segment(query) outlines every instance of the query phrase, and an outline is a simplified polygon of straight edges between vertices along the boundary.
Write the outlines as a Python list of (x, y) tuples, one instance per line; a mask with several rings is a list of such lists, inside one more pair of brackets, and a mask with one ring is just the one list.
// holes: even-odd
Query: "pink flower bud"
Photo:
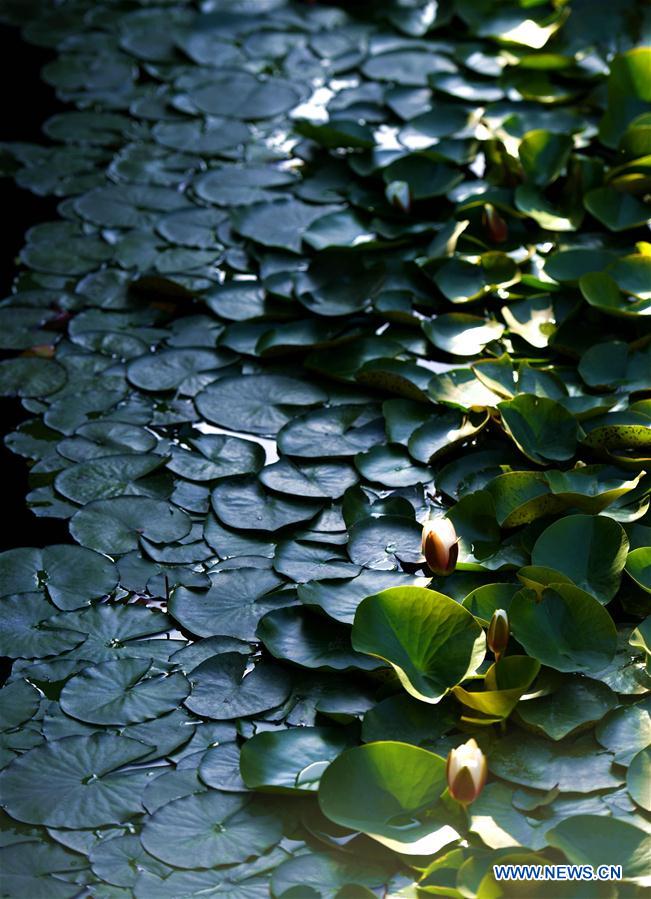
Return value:
[(425, 557), (428, 566), (435, 575), (450, 575), (454, 570), (457, 563), (459, 546), (458, 539), (454, 526), (448, 518), (438, 518), (426, 521), (423, 528), (422, 537), (422, 553)]
[(508, 227), (505, 221), (491, 204), (485, 204), (483, 215), (483, 223), (491, 241), (494, 243), (502, 243), (508, 239)]
[(499, 661), (507, 647), (510, 634), (510, 628), (508, 616), (506, 611), (502, 609), (497, 609), (493, 614), (489, 624), (487, 635), (487, 644), (489, 648), (494, 654), (497, 662)]
[(488, 771), (486, 757), (474, 739), (470, 739), (465, 743), (449, 752), (447, 760), (447, 778), (449, 791), (453, 798), (464, 805), (471, 803), (479, 796), (485, 784)]

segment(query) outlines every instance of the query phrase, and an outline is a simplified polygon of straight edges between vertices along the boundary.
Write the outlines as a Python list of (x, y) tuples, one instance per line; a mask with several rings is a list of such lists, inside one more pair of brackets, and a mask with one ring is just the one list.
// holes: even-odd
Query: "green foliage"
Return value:
[[(651, 246), (648, 235), (651, 146), (651, 49), (642, 45), (649, 19), (644, 3), (367, 0), (329, 5), (298, 0), (184, 0), (52, 3), (5, 0), (0, 17), (52, 56), (42, 75), (66, 107), (43, 125), (47, 144), (3, 144), (3, 169), (24, 189), (59, 201), (58, 218), (28, 230), (11, 294), (0, 307), (0, 393), (30, 415), (5, 440), (28, 463), (31, 512), (67, 522), (71, 543), (0, 553), (0, 652), (14, 661), (0, 698), (3, 895), (21, 897), (358, 899), (375, 895), (521, 899), (523, 884), (494, 881), (494, 862), (623, 864), (623, 883), (530, 883), (526, 890), (542, 899), (637, 899), (649, 884), (651, 629)], [(488, 757), (489, 783), (466, 811), (446, 791), (445, 756), (472, 736)], [(445, 515), (459, 534), (457, 570), (433, 579), (420, 550), (423, 522)], [(486, 651), (485, 629), (498, 608), (507, 612), (511, 638), (499, 661)]]

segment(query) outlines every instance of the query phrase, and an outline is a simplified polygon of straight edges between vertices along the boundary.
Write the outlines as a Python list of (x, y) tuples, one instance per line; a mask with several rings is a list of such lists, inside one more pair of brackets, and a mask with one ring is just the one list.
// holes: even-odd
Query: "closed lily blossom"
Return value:
[(449, 752), (447, 760), (447, 778), (449, 791), (453, 798), (465, 806), (477, 799), (484, 787), (487, 776), (487, 761), (485, 756), (474, 739), (470, 740)]
[(457, 563), (459, 546), (458, 539), (454, 526), (448, 518), (438, 518), (426, 521), (423, 528), (422, 537), (422, 553), (425, 557), (428, 566), (434, 575), (449, 575), (454, 571)]
[(497, 609), (493, 614), (489, 624), (487, 635), (487, 644), (489, 648), (494, 654), (497, 662), (499, 661), (506, 649), (508, 644), (510, 633), (510, 628), (508, 616), (506, 611), (502, 609)]

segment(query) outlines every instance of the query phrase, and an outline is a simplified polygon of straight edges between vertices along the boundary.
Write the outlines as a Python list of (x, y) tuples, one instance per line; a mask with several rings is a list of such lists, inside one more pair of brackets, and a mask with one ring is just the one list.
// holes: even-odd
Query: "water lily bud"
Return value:
[(510, 628), (508, 616), (506, 611), (502, 609), (497, 609), (493, 614), (489, 624), (487, 636), (487, 643), (489, 648), (494, 654), (497, 662), (499, 661), (507, 647), (510, 634)]
[(392, 181), (387, 186), (385, 190), (386, 199), (396, 208), (405, 213), (409, 212), (411, 208), (411, 195), (408, 183), (403, 181)]
[(492, 242), (497, 243), (503, 243), (508, 237), (508, 227), (505, 221), (491, 204), (485, 204), (483, 215), (483, 224), (487, 231)]
[(446, 771), (449, 791), (453, 798), (464, 805), (471, 803), (479, 796), (485, 784), (487, 776), (487, 761), (485, 756), (474, 739), (470, 739), (465, 743), (449, 752)]
[(449, 575), (454, 571), (458, 557), (458, 538), (454, 526), (450, 520), (446, 518), (429, 519), (424, 525), (422, 535), (422, 553), (425, 557), (428, 566), (435, 575)]

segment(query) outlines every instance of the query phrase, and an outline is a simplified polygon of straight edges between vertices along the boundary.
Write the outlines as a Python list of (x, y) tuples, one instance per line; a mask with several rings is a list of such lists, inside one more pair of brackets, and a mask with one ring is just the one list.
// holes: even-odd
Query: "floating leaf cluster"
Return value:
[[(29, 230), (12, 294), (0, 305), (0, 392), (20, 398), (29, 416), (6, 440), (28, 462), (33, 514), (67, 521), (70, 543), (0, 554), (0, 651), (15, 661), (0, 696), (3, 896), (37, 899), (191, 899), (331, 899), (522, 896), (521, 884), (494, 883), (492, 865), (499, 860), (623, 865), (622, 883), (538, 884), (530, 896), (642, 897), (651, 869), (651, 598), (651, 248), (647, 227), (651, 186), (651, 17), (644, 3), (383, 0), (335, 5), (277, 0), (69, 0), (4, 0), (3, 20), (22, 27), (25, 40), (55, 51), (42, 76), (68, 107), (44, 123), (45, 143), (4, 145), (2, 167), (24, 189), (59, 199), (59, 218)], [(488, 758), (488, 783), (473, 803), (459, 804), (447, 789), (445, 756), (473, 738)], [(443, 517), (460, 540), (433, 577), (420, 550), (423, 524)]]

